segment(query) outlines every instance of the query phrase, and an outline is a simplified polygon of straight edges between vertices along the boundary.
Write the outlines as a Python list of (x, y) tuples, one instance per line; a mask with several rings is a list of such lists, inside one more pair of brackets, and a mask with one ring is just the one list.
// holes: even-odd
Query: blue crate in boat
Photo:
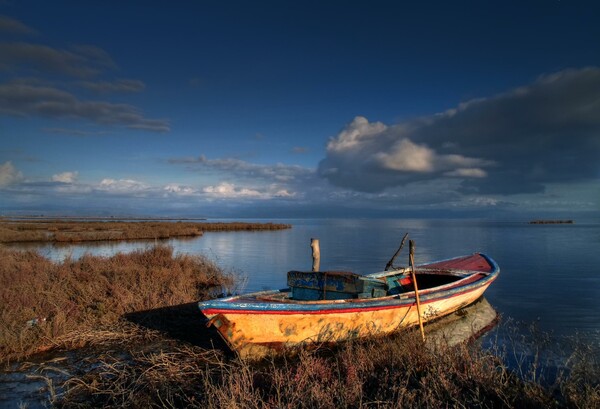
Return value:
[(293, 299), (310, 301), (319, 300), (331, 300), (380, 297), (386, 294), (386, 286), (385, 282), (375, 279), (368, 278), (351, 272), (330, 271), (322, 272), (308, 272), (290, 271), (288, 274), (288, 285), (291, 290)]

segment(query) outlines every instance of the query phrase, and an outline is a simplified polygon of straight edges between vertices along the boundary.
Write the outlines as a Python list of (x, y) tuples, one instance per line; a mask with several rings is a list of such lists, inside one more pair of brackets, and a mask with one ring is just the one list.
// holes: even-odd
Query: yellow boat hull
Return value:
[[(258, 358), (279, 350), (312, 344), (333, 343), (357, 338), (383, 336), (405, 328), (420, 324), (414, 288), (396, 288), (397, 292), (389, 290), (390, 284), (404, 282), (405, 271), (399, 270), (391, 272), (384, 272), (365, 276), (370, 280), (381, 280), (388, 283), (388, 295), (378, 297), (327, 299), (324, 290), (321, 300), (306, 300), (296, 299), (290, 290), (268, 291), (207, 301), (199, 303), (200, 310), (208, 319), (208, 325), (215, 327), (227, 344), (243, 358)], [(471, 304), (480, 298), (499, 273), (499, 267), (491, 258), (478, 253), (418, 267), (416, 276), (418, 281), (426, 284), (425, 289), (419, 289), (422, 322), (426, 322), (445, 316)]]
[[(396, 308), (387, 308), (364, 311), (349, 310), (344, 312), (312, 313), (264, 313), (230, 312), (207, 315), (210, 324), (214, 325), (228, 345), (243, 358), (256, 359), (281, 349), (312, 344), (338, 342), (356, 338), (386, 335), (407, 327), (418, 325), (419, 319), (415, 302), (409, 305), (400, 305)], [(474, 302), (483, 294), (488, 286), (484, 286), (459, 296), (423, 303), (422, 319), (426, 322), (447, 315)]]

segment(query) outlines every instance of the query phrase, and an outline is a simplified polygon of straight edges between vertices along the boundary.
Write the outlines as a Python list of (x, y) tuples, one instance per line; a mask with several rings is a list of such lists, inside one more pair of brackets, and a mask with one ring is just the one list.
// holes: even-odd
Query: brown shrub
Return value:
[[(475, 345), (461, 345), (457, 347), (442, 347), (436, 350), (424, 348), (417, 333), (406, 333), (394, 337), (346, 344), (332, 351), (302, 351), (294, 358), (273, 358), (257, 363), (248, 363), (237, 359), (229, 360), (210, 351), (190, 346), (179, 347), (147, 353), (128, 351), (128, 358), (103, 356), (95, 369), (67, 382), (65, 396), (57, 403), (64, 407), (91, 406), (114, 407), (291, 408), (519, 408), (600, 407), (597, 382), (598, 367), (583, 380), (576, 376), (561, 378), (555, 386), (546, 387), (520, 378), (507, 369), (500, 357), (495, 356)], [(560, 391), (555, 390), (560, 383)]]
[(54, 345), (71, 337), (73, 333), (114, 324), (126, 313), (191, 302), (208, 297), (211, 289), (232, 285), (232, 277), (224, 273), (213, 263), (202, 257), (180, 254), (175, 256), (171, 247), (157, 246), (145, 250), (105, 257), (86, 255), (77, 260), (66, 259), (62, 262), (53, 262), (34, 252), (24, 252), (0, 248), (0, 361), (32, 353), (41, 347)]

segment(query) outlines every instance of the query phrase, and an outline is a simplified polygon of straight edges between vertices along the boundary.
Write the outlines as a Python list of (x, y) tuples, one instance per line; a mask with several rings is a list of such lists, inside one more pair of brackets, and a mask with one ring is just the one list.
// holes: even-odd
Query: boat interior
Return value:
[[(414, 285), (411, 275), (407, 272), (393, 274), (376, 278), (348, 272), (331, 271), (327, 272), (307, 272), (289, 271), (288, 276), (288, 285), (291, 291), (288, 295), (290, 300), (303, 301), (332, 300), (377, 298), (405, 293), (414, 292)], [(420, 272), (416, 275), (419, 291), (426, 290), (447, 285), (465, 278), (465, 275), (457, 275), (442, 271), (434, 271), (430, 272)]]

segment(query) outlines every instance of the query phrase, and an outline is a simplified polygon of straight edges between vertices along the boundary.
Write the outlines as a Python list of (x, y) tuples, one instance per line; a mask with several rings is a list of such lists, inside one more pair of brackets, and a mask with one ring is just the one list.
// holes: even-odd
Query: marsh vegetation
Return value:
[(290, 224), (233, 222), (207, 222), (142, 220), (138, 221), (112, 221), (108, 219), (104, 220), (38, 219), (15, 220), (11, 219), (0, 219), (0, 243), (27, 242), (61, 242), (65, 243), (74, 242), (117, 240), (166, 239), (177, 237), (195, 237), (200, 236), (205, 232), (230, 231), (247, 231), (278, 230), (291, 228)]
[(295, 351), (294, 355), (274, 357), (258, 362), (241, 361), (227, 349), (203, 324), (194, 302), (230, 290), (235, 284), (234, 277), (203, 257), (174, 254), (172, 248), (160, 246), (110, 257), (84, 256), (77, 260), (52, 261), (36, 253), (0, 249), (0, 357), (5, 369), (16, 362), (26, 368), (28, 360), (47, 350), (74, 351), (82, 357), (59, 384), (48, 377), (46, 393), (50, 405), (67, 408), (89, 407), (320, 408), (480, 407), (589, 408), (600, 407), (600, 368), (597, 354), (587, 344), (577, 344), (560, 362), (547, 360), (537, 347), (542, 347), (543, 337), (532, 336), (526, 352), (504, 342), (490, 348), (474, 342), (451, 347), (441, 344), (434, 348), (424, 348), (418, 332), (408, 331), (388, 338), (350, 342), (339, 346)]
[(32, 251), (17, 251), (0, 248), (0, 361), (28, 356), (33, 353), (59, 347), (68, 347), (84, 345), (89, 337), (96, 332), (109, 329), (123, 319), (125, 314), (192, 302), (212, 296), (233, 284), (233, 278), (206, 258), (182, 254), (174, 255), (171, 247), (156, 246), (140, 251), (108, 257), (85, 255), (78, 260), (66, 259), (61, 262), (52, 261)]

